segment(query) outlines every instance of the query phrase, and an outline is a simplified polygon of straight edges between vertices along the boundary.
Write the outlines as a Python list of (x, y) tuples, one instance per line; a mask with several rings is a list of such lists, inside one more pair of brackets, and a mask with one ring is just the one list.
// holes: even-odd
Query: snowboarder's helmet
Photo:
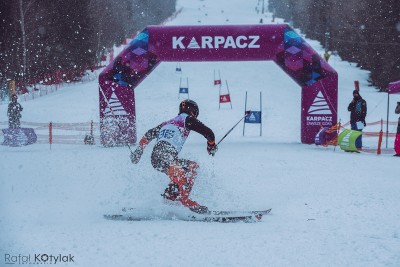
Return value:
[(179, 106), (179, 114), (184, 113), (197, 118), (199, 114), (199, 109), (197, 104), (195, 101), (188, 99), (186, 99), (181, 102)]

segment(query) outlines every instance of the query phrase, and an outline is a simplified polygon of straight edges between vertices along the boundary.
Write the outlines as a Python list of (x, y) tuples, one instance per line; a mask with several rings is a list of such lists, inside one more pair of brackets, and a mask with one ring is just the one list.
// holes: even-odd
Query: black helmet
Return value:
[(197, 118), (199, 114), (199, 109), (197, 104), (195, 101), (188, 99), (186, 99), (181, 102), (179, 106), (179, 114), (184, 113)]

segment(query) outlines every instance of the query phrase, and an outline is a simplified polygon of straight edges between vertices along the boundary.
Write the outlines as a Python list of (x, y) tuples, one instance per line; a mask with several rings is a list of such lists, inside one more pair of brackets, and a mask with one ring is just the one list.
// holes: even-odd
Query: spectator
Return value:
[[(365, 118), (367, 114), (367, 104), (365, 100), (361, 97), (358, 90), (354, 90), (353, 93), (353, 99), (351, 103), (350, 103), (348, 107), (348, 111), (350, 111), (350, 117), (351, 129), (354, 130), (362, 131), (362, 130), (366, 125)], [(355, 144), (357, 149), (360, 150), (362, 149), (362, 136), (361, 136), (356, 140)]]
[[(394, 156), (400, 157), (400, 117), (399, 117), (397, 129), (396, 138), (395, 140), (394, 147), (396, 154)], [(397, 102), (397, 105), (395, 111), (396, 114), (400, 114), (400, 102)]]
[(323, 55), (326, 62), (328, 62), (331, 55), (328, 51), (325, 51), (324, 55)]
[(7, 114), (9, 119), (9, 128), (20, 128), (20, 124), (21, 112), (23, 109), (21, 105), (17, 102), (17, 97), (14, 93), (11, 97), (11, 101), (8, 106), (8, 110)]

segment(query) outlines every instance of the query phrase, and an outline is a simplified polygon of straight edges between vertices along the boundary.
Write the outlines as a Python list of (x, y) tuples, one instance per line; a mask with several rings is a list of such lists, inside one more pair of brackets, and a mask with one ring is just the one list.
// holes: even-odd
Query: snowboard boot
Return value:
[(178, 200), (185, 206), (187, 207), (194, 212), (199, 213), (204, 213), (208, 211), (208, 208), (204, 206), (202, 206), (195, 201), (190, 199), (189, 197), (192, 187), (187, 184), (186, 184), (181, 187), (180, 187)]

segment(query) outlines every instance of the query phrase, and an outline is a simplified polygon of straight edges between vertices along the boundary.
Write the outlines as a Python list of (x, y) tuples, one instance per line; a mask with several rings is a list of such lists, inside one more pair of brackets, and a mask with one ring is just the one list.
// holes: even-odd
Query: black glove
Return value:
[(366, 122), (367, 121), (363, 120), (364, 127), (366, 127)]
[(137, 147), (135, 151), (132, 153), (131, 153), (130, 157), (131, 161), (133, 164), (137, 164), (139, 161), (143, 153), (143, 149), (139, 146), (140, 147)]
[(215, 141), (208, 141), (207, 144), (207, 150), (209, 154), (210, 155), (214, 156), (218, 149), (217, 144), (216, 146)]

